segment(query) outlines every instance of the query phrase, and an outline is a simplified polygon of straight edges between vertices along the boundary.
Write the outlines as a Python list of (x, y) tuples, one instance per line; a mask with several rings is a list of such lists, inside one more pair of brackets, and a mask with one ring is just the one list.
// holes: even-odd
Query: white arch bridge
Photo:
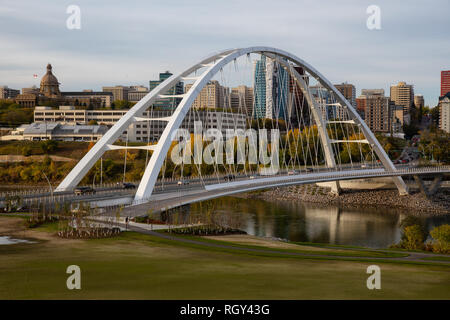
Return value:
[[(156, 194), (154, 191), (177, 132), (186, 117), (194, 111), (193, 104), (207, 85), (228, 66), (240, 59), (257, 55), (261, 57), (267, 91), (264, 98), (266, 109), (273, 97), (268, 95), (268, 83), (275, 88), (274, 80), (282, 92), (288, 92), (290, 101), (280, 102), (278, 97), (274, 97), (274, 109), (283, 103), (290, 106), (290, 115), (273, 112), (268, 117), (276, 121), (274, 126), (280, 126), (279, 117), (284, 125), (280, 150), (284, 150), (284, 155), (280, 161), (281, 170), (272, 176), (258, 176), (244, 163), (241, 167), (234, 165), (214, 165), (214, 173), (217, 177), (216, 183), (208, 183), (203, 177), (201, 165), (196, 166), (199, 179), (198, 190), (186, 190), (184, 194), (189, 201), (266, 188), (325, 181), (334, 181), (332, 192), (339, 192), (339, 180), (378, 177), (391, 177), (401, 195), (408, 194), (408, 188), (400, 176), (439, 173), (449, 173), (449, 167), (406, 169), (396, 168), (374, 135), (351, 104), (344, 97), (325, 77), (309, 64), (291, 53), (271, 47), (250, 47), (226, 50), (212, 54), (180, 73), (171, 76), (152, 90), (126, 113), (85, 155), (59, 185), (55, 191), (63, 193), (72, 190), (107, 151), (119, 149), (143, 149), (150, 155), (132, 203), (136, 205), (163, 198), (165, 193), (168, 200), (170, 192)], [(114, 144), (132, 123), (165, 123), (164, 128), (157, 143), (140, 146), (131, 146)], [(176, 99), (180, 100), (168, 116), (152, 117), (154, 104), (161, 99)], [(191, 82), (190, 88), (183, 93), (173, 93), (173, 89), (179, 82)], [(266, 129), (258, 120), (253, 105), (253, 113), (246, 118), (255, 120), (259, 129)], [(328, 111), (332, 107), (334, 111), (333, 116), (328, 116)], [(255, 89), (255, 104), (260, 100)], [(292, 147), (296, 150), (286, 152), (286, 147)], [(272, 148), (273, 139), (270, 143), (272, 152), (279, 151)], [(287, 74), (287, 81), (279, 81)], [(224, 180), (224, 176), (233, 177)]]

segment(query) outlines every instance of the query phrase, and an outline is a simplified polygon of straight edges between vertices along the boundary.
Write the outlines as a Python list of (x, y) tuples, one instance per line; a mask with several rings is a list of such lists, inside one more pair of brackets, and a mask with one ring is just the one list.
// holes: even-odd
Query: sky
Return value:
[[(389, 96), (389, 86), (403, 80), (414, 85), (415, 93), (424, 95), (426, 105), (436, 106), (440, 90), (440, 70), (450, 70), (450, 0), (419, 1), (343, 0), (337, 1), (287, 0), (232, 0), (186, 1), (174, 0), (120, 1), (110, 0), (92, 1), (35, 0), (31, 1), (1, 0), (0, 5), (0, 84), (19, 89), (38, 84), (48, 62), (52, 64), (54, 72), (61, 84), (61, 91), (73, 91), (85, 89), (101, 90), (102, 85), (148, 85), (149, 80), (157, 79), (161, 71), (180, 72), (212, 52), (235, 47), (268, 46), (286, 50), (308, 62), (333, 83), (347, 82), (356, 85), (357, 96), (362, 89), (383, 88)], [(380, 7), (380, 29), (369, 30), (366, 23), (370, 15), (366, 11), (371, 4)], [(65, 24), (71, 14), (66, 12), (70, 4), (80, 7), (80, 29), (69, 29)]]

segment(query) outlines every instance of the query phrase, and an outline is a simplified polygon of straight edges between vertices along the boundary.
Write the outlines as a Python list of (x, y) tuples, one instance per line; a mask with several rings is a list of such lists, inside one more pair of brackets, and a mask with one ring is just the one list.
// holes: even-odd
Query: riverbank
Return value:
[(399, 196), (397, 190), (345, 190), (339, 195), (335, 195), (330, 193), (328, 188), (315, 185), (301, 185), (282, 188), (277, 188), (265, 191), (255, 192), (243, 194), (242, 197), (254, 199), (260, 199), (268, 201), (278, 200), (285, 201), (298, 201), (310, 203), (319, 203), (325, 205), (336, 205), (342, 207), (352, 208), (371, 207), (381, 208), (380, 207), (403, 209), (408, 209), (408, 213), (419, 216), (420, 215), (428, 216), (431, 215), (445, 215), (450, 213), (450, 188), (440, 188), (436, 194), (428, 198), (419, 192), (414, 190), (410, 195), (403, 196)]

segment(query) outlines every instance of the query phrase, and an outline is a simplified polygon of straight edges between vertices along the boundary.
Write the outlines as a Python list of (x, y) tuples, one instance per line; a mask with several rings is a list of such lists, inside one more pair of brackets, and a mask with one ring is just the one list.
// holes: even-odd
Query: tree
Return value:
[(98, 122), (95, 120), (93, 119), (89, 121), (88, 124), (89, 125), (98, 125)]
[(117, 109), (128, 109), (132, 107), (133, 105), (134, 104), (126, 100), (117, 100), (115, 101), (114, 102), (114, 108)]
[(402, 247), (406, 249), (411, 250), (423, 249), (424, 245), (424, 239), (422, 231), (420, 226), (418, 225), (412, 225), (414, 226), (409, 226), (404, 229), (404, 235), (405, 239), (402, 242)]
[(57, 141), (53, 140), (44, 140), (46, 141), (41, 141), (40, 146), (41, 149), (44, 154), (47, 154), (52, 152), (56, 150), (58, 146), (58, 145)]
[(436, 106), (430, 110), (432, 120), (435, 125), (438, 125), (439, 121), (439, 108), (440, 107)]
[(409, 124), (404, 124), (403, 127), (403, 131), (405, 134), (405, 138), (407, 139), (411, 139), (413, 136), (418, 134), (419, 130), (419, 128), (413, 123)]
[[(428, 232), (424, 223), (422, 219), (418, 217), (414, 216), (407, 216), (406, 218), (402, 220), (400, 224), (400, 228), (402, 229), (403, 235), (404, 233), (406, 228), (414, 225), (419, 226), (422, 234), (422, 236), (425, 240), (426, 239), (428, 235)], [(404, 235), (403, 238), (404, 240)]]
[(32, 154), (32, 150), (30, 146), (28, 145), (24, 145), (26, 146), (23, 146), (21, 151), (22, 155), (27, 157), (31, 155)]
[(450, 144), (447, 142), (450, 141), (450, 134), (442, 130), (438, 129), (431, 129), (429, 130), (423, 130), (420, 136), (419, 149), (423, 154), (425, 158), (429, 160), (434, 159), (434, 160), (446, 163), (450, 163)]
[(435, 227), (430, 233), (434, 240), (432, 245), (433, 249), (433, 252), (441, 253), (445, 253), (446, 254), (450, 253), (450, 225), (446, 224), (438, 227)]
[(24, 108), (16, 107), (19, 105), (12, 104), (6, 109), (0, 110), (0, 122), (9, 126), (17, 126), (21, 124), (27, 123), (31, 123), (33, 120), (33, 108)]

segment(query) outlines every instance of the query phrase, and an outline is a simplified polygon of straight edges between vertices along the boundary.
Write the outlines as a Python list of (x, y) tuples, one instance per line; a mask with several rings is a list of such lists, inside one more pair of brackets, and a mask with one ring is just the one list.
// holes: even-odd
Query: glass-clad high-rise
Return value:
[(255, 61), (254, 68), (254, 99), (253, 118), (258, 119), (266, 117), (266, 59), (263, 55), (260, 60)]
[[(165, 110), (175, 109), (178, 105), (181, 102), (182, 98), (159, 98), (153, 105), (154, 108)], [(159, 74), (159, 80), (149, 80), (149, 89), (150, 91), (157, 87), (161, 83), (173, 74), (168, 71)], [(178, 82), (177, 84), (166, 92), (165, 95), (178, 95), (184, 93), (184, 86), (183, 82)]]

